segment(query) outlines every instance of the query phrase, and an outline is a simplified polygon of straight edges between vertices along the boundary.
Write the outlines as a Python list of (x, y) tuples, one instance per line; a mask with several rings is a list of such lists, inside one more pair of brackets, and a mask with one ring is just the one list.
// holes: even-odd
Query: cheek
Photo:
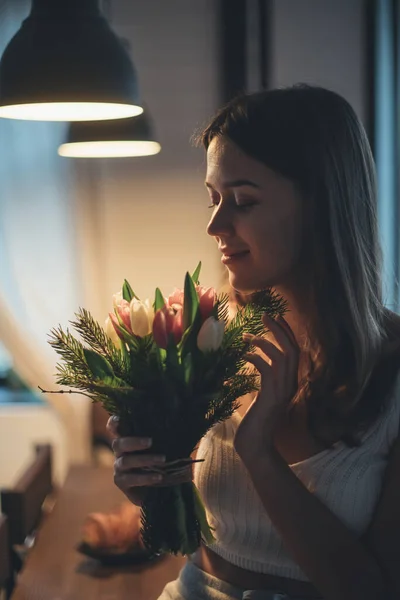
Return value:
[(262, 256), (264, 260), (269, 257), (291, 263), (295, 261), (300, 253), (302, 238), (302, 227), (299, 215), (287, 214), (282, 215), (276, 214), (262, 220), (258, 219), (254, 229), (254, 234), (253, 243), (255, 247), (256, 254)]

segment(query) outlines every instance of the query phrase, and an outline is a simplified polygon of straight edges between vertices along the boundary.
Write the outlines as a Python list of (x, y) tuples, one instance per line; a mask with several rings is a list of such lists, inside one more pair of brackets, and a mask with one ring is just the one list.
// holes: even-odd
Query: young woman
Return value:
[[(266, 335), (252, 340), (258, 351), (248, 359), (261, 374), (261, 390), (254, 398), (243, 398), (242, 406), (230, 419), (212, 428), (199, 444), (194, 479), (203, 498), (217, 541), (208, 547), (204, 543), (183, 568), (177, 580), (168, 584), (158, 600), (260, 599), (391, 600), (400, 597), (400, 329), (398, 316), (385, 308), (381, 287), (381, 257), (378, 243), (374, 165), (366, 135), (351, 106), (337, 94), (321, 88), (301, 85), (236, 98), (220, 111), (201, 135), (207, 154), (206, 186), (211, 200), (212, 215), (207, 231), (216, 240), (233, 289), (242, 298), (269, 285), (287, 300), (289, 309), (284, 319), (264, 319)], [(154, 461), (154, 455), (137, 456), (138, 438), (115, 438), (115, 483), (137, 504), (146, 486), (155, 485), (137, 469)], [(110, 428), (116, 433), (116, 424), (111, 419)]]

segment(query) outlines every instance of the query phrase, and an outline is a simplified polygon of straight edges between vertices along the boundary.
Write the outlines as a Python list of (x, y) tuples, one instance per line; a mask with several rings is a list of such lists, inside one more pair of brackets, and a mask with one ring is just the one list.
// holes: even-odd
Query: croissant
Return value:
[(136, 506), (128, 502), (124, 502), (120, 506), (108, 513), (90, 513), (86, 518), (83, 527), (83, 541), (92, 547), (110, 552), (124, 553), (131, 549), (142, 550), (144, 547), (140, 533), (140, 509)]

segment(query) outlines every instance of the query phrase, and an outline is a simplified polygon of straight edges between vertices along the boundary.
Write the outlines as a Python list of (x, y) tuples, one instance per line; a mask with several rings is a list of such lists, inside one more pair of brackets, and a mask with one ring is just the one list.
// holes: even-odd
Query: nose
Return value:
[(231, 235), (234, 230), (232, 219), (227, 206), (224, 206), (221, 201), (218, 206), (214, 211), (212, 216), (207, 226), (207, 234), (214, 237), (226, 235)]

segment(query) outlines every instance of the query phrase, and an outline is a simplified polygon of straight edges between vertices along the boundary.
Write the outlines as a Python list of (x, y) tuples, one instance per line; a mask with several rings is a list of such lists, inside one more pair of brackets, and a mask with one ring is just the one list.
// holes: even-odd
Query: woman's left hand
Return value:
[[(261, 350), (263, 355), (252, 353), (247, 355), (246, 359), (255, 366), (261, 376), (261, 387), (254, 400), (243, 417), (237, 430), (234, 442), (234, 448), (244, 462), (250, 461), (261, 452), (271, 450), (274, 446), (274, 434), (278, 425), (298, 387), (299, 346), (291, 329), (286, 321), (281, 317), (274, 319), (265, 314), (263, 318), (264, 325), (271, 331), (280, 347), (262, 337), (245, 335), (244, 339)], [(266, 356), (272, 363), (267, 363)]]

